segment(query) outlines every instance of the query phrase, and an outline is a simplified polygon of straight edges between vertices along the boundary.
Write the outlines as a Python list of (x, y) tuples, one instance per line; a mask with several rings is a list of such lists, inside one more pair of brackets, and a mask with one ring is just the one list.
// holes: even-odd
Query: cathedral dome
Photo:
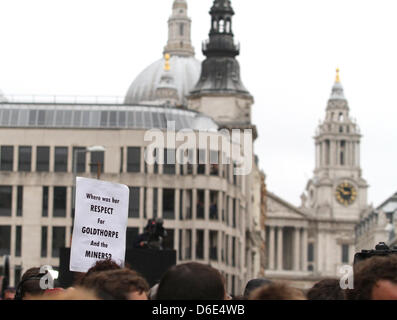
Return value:
[[(159, 86), (164, 72), (165, 58), (162, 58), (152, 64), (139, 74), (130, 86), (125, 98), (125, 104), (153, 104), (157, 99), (156, 90)], [(179, 99), (178, 104), (183, 105), (187, 105), (186, 97), (198, 82), (201, 72), (201, 62), (192, 56), (175, 56), (170, 57), (170, 75), (173, 77), (174, 85), (177, 90)]]
[[(159, 99), (158, 89), (164, 89), (165, 80), (170, 79), (169, 85), (176, 91), (177, 97), (176, 105), (187, 105), (187, 101), (186, 97), (198, 82), (201, 72), (201, 62), (194, 57), (195, 52), (191, 40), (191, 20), (187, 14), (187, 4), (186, 0), (174, 0), (172, 10), (172, 14), (168, 21), (168, 40), (163, 53), (171, 59), (167, 60), (164, 57), (150, 65), (140, 74), (135, 78), (128, 91), (125, 98), (125, 104), (152, 104), (159, 105), (163, 99)], [(172, 93), (175, 97), (175, 91)], [(166, 62), (168, 66), (165, 68)]]

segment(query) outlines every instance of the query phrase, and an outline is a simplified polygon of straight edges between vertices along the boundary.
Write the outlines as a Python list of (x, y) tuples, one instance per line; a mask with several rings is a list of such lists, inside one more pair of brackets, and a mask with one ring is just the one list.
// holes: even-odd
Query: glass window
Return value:
[(0, 256), (9, 255), (10, 255), (11, 249), (11, 226), (0, 226)]
[(128, 147), (127, 150), (127, 172), (140, 172), (141, 162), (141, 148), (139, 147)]
[(67, 188), (65, 187), (54, 187), (54, 195), (53, 200), (54, 198), (53, 215), (55, 217), (66, 217), (66, 204)]
[(17, 287), (20, 281), (22, 274), (22, 266), (18, 265), (15, 265), (14, 270), (14, 286)]
[(50, 151), (50, 147), (43, 146), (39, 146), (38, 148), (37, 146), (36, 159), (36, 171), (39, 172), (48, 172), (49, 170), (49, 163)]
[(166, 219), (175, 219), (175, 204), (174, 206), (175, 200), (175, 190), (173, 189), (163, 189), (163, 218)]
[(192, 215), (193, 201), (193, 195), (192, 190), (186, 190), (186, 198), (185, 202), (186, 212), (186, 219), (188, 220), (192, 219)]
[(196, 259), (204, 259), (204, 230), (197, 230), (196, 237)]
[(174, 248), (174, 229), (166, 229), (167, 235), (164, 239), (163, 244), (163, 248), (166, 249), (173, 250)]
[(314, 245), (313, 243), (309, 243), (308, 246), (308, 262), (314, 262)]
[(209, 238), (210, 236), (209, 243), (209, 249), (210, 259), (213, 260), (217, 260), (218, 258), (218, 254), (217, 250), (218, 246), (218, 232), (216, 231), (210, 231)]
[(219, 175), (219, 153), (216, 151), (211, 150), (210, 153), (210, 175), (217, 176)]
[(206, 162), (206, 150), (199, 149), (197, 154), (198, 158), (197, 159), (197, 174), (205, 174)]
[(164, 158), (163, 173), (166, 174), (175, 174), (176, 170), (176, 166), (175, 165), (176, 161), (175, 157), (176, 153), (175, 149), (165, 149), (164, 152)]
[(42, 204), (42, 216), (44, 217), (48, 217), (48, 192), (49, 188), (46, 186), (43, 187)]
[[(73, 170), (77, 173), (81, 173), (86, 171), (86, 148), (84, 147), (73, 147)], [(75, 163), (76, 160), (76, 165)]]
[(22, 216), (23, 208), (23, 188), (22, 186), (18, 186), (17, 189), (17, 209), (16, 214), (19, 218), (20, 217)]
[(186, 237), (185, 254), (185, 258), (186, 260), (190, 260), (192, 257), (192, 231), (190, 230), (186, 230)]
[(46, 226), (42, 226), (41, 229), (41, 257), (47, 257), (48, 253), (47, 247), (48, 231), (48, 227)]
[(139, 218), (140, 198), (140, 188), (138, 187), (130, 187), (129, 200), (129, 212), (128, 217), (131, 218)]
[(197, 193), (196, 216), (197, 219), (204, 219), (205, 217), (205, 210), (204, 206), (205, 202), (205, 195), (204, 190), (197, 190)]
[(155, 188), (153, 190), (153, 218), (156, 218), (158, 215), (158, 190), (159, 189)]
[(236, 238), (234, 237), (232, 237), (232, 266), (235, 267), (236, 265)]
[(20, 226), (16, 226), (15, 243), (15, 255), (16, 257), (20, 257), (21, 256), (21, 252), (22, 236), (22, 227)]
[(122, 173), (123, 172), (124, 160), (124, 147), (121, 147), (120, 150), (120, 171), (118, 172)]
[(13, 156), (14, 150), (13, 146), (1, 146), (0, 153), (0, 170), (3, 171), (12, 171), (13, 169)]
[(19, 171), (30, 172), (31, 170), (31, 158), (32, 148), (29, 146), (20, 146), (19, 149), (19, 156), (18, 169)]
[(11, 216), (12, 212), (11, 213), (12, 201), (12, 187), (10, 186), (0, 186), (0, 216)]
[(55, 160), (54, 171), (57, 172), (67, 172), (67, 166), (68, 152), (68, 148), (66, 147), (55, 147)]
[(218, 191), (210, 191), (210, 205), (209, 209), (210, 219), (213, 220), (218, 220)]
[(102, 173), (104, 172), (104, 153), (103, 151), (99, 151), (97, 152), (91, 152), (91, 157), (90, 172), (93, 173), (97, 173), (98, 171)]
[(58, 258), (59, 256), (59, 249), (65, 247), (65, 242), (66, 228), (64, 227), (53, 227), (52, 230), (52, 257), (54, 258)]

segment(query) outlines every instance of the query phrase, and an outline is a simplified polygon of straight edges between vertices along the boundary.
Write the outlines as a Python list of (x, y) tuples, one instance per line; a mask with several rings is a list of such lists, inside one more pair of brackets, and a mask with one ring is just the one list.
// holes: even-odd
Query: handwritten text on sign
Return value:
[(125, 254), (126, 232), (128, 213), (129, 189), (124, 185), (96, 180), (77, 177), (76, 183), (75, 217), (72, 242), (70, 265), (70, 270), (77, 272), (86, 272), (98, 260), (111, 259), (121, 265), (124, 265)]

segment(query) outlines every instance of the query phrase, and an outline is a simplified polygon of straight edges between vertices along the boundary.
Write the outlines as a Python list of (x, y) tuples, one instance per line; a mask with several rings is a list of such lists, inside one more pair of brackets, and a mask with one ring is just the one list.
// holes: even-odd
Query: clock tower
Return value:
[(315, 136), (316, 166), (314, 172), (314, 177), (308, 182), (306, 190), (307, 194), (306, 206), (315, 217), (322, 218), (340, 219), (344, 220), (357, 221), (361, 213), (368, 208), (367, 203), (367, 183), (362, 177), (362, 172), (360, 164), (360, 144), (361, 136), (359, 127), (349, 114), (349, 106), (344, 94), (344, 90), (340, 81), (339, 70), (338, 68), (336, 78), (327, 106), (325, 119), (319, 126)]

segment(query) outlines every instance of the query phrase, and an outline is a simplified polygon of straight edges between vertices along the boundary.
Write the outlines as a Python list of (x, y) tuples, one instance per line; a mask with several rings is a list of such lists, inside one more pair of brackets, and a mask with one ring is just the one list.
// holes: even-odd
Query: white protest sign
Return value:
[(99, 260), (110, 259), (123, 266), (125, 258), (126, 232), (128, 216), (129, 188), (124, 185), (79, 177), (76, 177), (75, 213), (74, 226), (72, 238), (70, 265), (70, 271), (81, 272), (86, 272)]

